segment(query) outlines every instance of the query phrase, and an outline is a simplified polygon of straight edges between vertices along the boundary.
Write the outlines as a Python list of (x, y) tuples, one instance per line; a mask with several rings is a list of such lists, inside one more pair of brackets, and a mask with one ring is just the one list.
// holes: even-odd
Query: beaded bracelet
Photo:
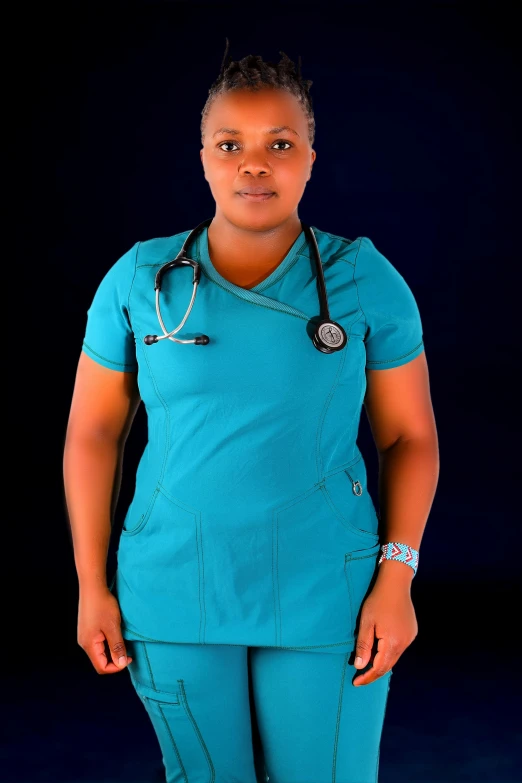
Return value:
[(408, 545), (396, 542), (389, 542), (381, 546), (382, 553), (378, 561), (378, 566), (386, 559), (393, 560), (397, 560), (410, 566), (414, 571), (414, 578), (418, 569), (419, 551)]

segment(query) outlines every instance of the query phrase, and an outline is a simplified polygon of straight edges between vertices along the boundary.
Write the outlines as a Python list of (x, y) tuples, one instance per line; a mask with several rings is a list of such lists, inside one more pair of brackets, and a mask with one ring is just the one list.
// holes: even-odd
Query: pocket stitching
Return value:
[[(168, 700), (164, 697), (165, 698), (155, 698), (147, 694), (143, 694), (143, 698), (149, 701), (152, 701), (161, 705), (174, 706), (180, 706), (181, 702), (179, 700), (175, 701)], [(159, 691), (158, 694), (162, 694)], [(171, 694), (174, 696), (177, 694)]]
[(356, 527), (346, 518), (340, 512), (334, 502), (325, 484), (320, 487), (323, 491), (323, 496), (328, 503), (331, 509), (336, 515), (344, 527), (345, 527), (356, 535), (360, 536), (362, 539), (367, 541), (369, 539), (378, 540), (379, 536), (379, 533), (373, 533), (370, 531), (365, 531)]
[[(353, 589), (353, 582), (352, 563), (355, 561), (359, 561), (373, 557), (376, 558), (381, 545), (380, 541), (369, 549), (374, 550), (368, 553), (358, 556), (351, 552), (345, 554), (345, 560), (344, 569), (348, 587), (350, 604), (351, 624), (351, 629), (354, 641), (356, 637), (356, 631), (355, 627), (356, 619), (356, 615), (354, 610)], [(359, 609), (366, 599), (369, 586), (374, 577), (373, 573), (369, 583), (361, 602)]]
[(338, 474), (338, 473), (349, 469), (360, 463), (364, 456), (360, 453), (357, 457), (350, 461), (325, 472), (323, 475), (322, 480), (323, 481)]
[(194, 508), (190, 506), (183, 501), (176, 498), (164, 487), (160, 481), (158, 481), (157, 487), (168, 500), (179, 508), (183, 511), (190, 514), (197, 515), (202, 512), (198, 509)]
[(347, 565), (349, 561), (345, 558), (344, 571), (348, 594), (349, 603), (350, 625), (349, 629), (350, 633), (350, 638), (353, 639), (353, 631), (354, 619), (352, 589), (351, 581), (347, 569)]
[(183, 775), (186, 783), (188, 783), (188, 778), (187, 773), (182, 760), (170, 726), (162, 708), (160, 703), (158, 706), (162, 719), (164, 723), (172, 744), (173, 748), (175, 752)]
[(345, 554), (345, 563), (354, 560), (360, 560), (369, 558), (375, 556), (379, 552), (381, 545), (379, 541), (369, 549), (371, 550), (368, 554), (357, 555), (357, 549), (353, 552), (349, 552)]
[(211, 782), (215, 781), (215, 769), (209, 752), (198, 725), (196, 720), (190, 708), (186, 694), (183, 679), (179, 679), (178, 681), (180, 688), (180, 698), (186, 714), (192, 725), (203, 751), (208, 764), (211, 776), (210, 780)]
[(123, 535), (130, 536), (135, 535), (141, 531), (146, 525), (150, 517), (160, 490), (160, 486), (161, 485), (157, 484), (149, 501), (149, 504), (146, 510), (142, 515), (138, 523), (135, 527), (130, 530), (128, 530), (122, 527), (121, 534)]

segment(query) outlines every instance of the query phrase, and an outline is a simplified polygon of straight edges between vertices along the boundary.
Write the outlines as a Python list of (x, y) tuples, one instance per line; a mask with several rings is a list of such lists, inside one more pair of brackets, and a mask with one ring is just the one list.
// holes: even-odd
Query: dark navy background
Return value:
[[(25, 492), (24, 565), (16, 601), (21, 631), (13, 636), (12, 677), (3, 692), (8, 707), (9, 737), (5, 780), (106, 783), (161, 780), (161, 758), (153, 730), (126, 673), (100, 678), (76, 640), (78, 587), (63, 491), (62, 463), (65, 432), (88, 306), (105, 272), (135, 241), (187, 231), (216, 211), (199, 157), (201, 112), (224, 55), (226, 36), (235, 61), (250, 53), (278, 63), (281, 49), (296, 63), (301, 54), (303, 78), (312, 79), (317, 159), (298, 212), (302, 221), (343, 237), (369, 236), (406, 279), (415, 294), (421, 313), (440, 448), (440, 482), (421, 546), (419, 568), (412, 587), (420, 634), (395, 665), (381, 748), (380, 783), (518, 783), (515, 751), (519, 703), (513, 698), (522, 660), (514, 638), (521, 624), (513, 596), (521, 570), (519, 434), (520, 247), (516, 230), (520, 201), (520, 127), (514, 105), (520, 86), (514, 19), (506, 4), (427, 3), (262, 4), (255, 12), (246, 3), (107, 3), (42, 4), (25, 18), (23, 61), (31, 74), (23, 100), (29, 117), (23, 238), (29, 285), (22, 278), (23, 308), (34, 324), (32, 361), (24, 365), (38, 438), (32, 431), (24, 457), (33, 490)], [(146, 436), (146, 417), (141, 406), (129, 438), (109, 565), (112, 574), (117, 538)], [(377, 457), (364, 412), (358, 441), (367, 461), (370, 490), (377, 503)]]

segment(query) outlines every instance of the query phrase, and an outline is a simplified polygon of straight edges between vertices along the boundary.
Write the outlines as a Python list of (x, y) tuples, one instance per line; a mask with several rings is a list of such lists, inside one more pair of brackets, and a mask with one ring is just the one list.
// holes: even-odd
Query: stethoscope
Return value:
[[(208, 335), (199, 335), (192, 339), (178, 339), (173, 337), (184, 325), (192, 309), (201, 275), (201, 268), (199, 263), (189, 258), (185, 255), (187, 247), (196, 234), (211, 223), (213, 217), (202, 222), (189, 234), (176, 258), (164, 264), (156, 273), (154, 287), (156, 294), (156, 308), (157, 316), (163, 332), (163, 336), (149, 334), (144, 337), (144, 341), (148, 346), (166, 338), (178, 343), (185, 344), (191, 343), (199, 345), (206, 345), (210, 341)], [(168, 333), (160, 312), (159, 297), (162, 280), (166, 272), (173, 268), (191, 265), (193, 269), (193, 287), (192, 296), (186, 313), (179, 326)], [(320, 320), (312, 336), (312, 342), (317, 349), (324, 353), (332, 353), (343, 349), (347, 342), (347, 337), (346, 333), (341, 325), (331, 320), (329, 310), (321, 258), (316, 239), (313, 230), (301, 221), (307, 239), (311, 239), (314, 249), (320, 307)]]

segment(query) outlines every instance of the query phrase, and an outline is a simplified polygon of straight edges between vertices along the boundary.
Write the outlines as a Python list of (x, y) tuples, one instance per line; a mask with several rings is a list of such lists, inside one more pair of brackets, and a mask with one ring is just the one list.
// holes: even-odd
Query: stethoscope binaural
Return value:
[[(196, 234), (211, 223), (213, 217), (202, 222), (189, 234), (176, 258), (164, 264), (156, 273), (154, 287), (156, 294), (156, 308), (157, 316), (163, 332), (163, 336), (149, 334), (144, 337), (144, 342), (149, 345), (167, 338), (177, 343), (186, 344), (207, 345), (211, 339), (206, 335), (199, 335), (192, 339), (178, 339), (173, 337), (184, 325), (192, 309), (201, 275), (201, 268), (199, 263), (189, 258), (185, 255), (187, 247)], [(166, 272), (173, 268), (191, 265), (193, 269), (193, 292), (187, 311), (179, 326), (167, 333), (160, 311), (159, 298), (162, 280)], [(329, 310), (321, 258), (316, 239), (313, 230), (301, 221), (307, 239), (311, 239), (314, 250), (320, 306), (320, 320), (312, 336), (312, 342), (317, 349), (324, 353), (332, 353), (343, 349), (347, 342), (347, 337), (346, 333), (341, 325), (331, 320)]]

